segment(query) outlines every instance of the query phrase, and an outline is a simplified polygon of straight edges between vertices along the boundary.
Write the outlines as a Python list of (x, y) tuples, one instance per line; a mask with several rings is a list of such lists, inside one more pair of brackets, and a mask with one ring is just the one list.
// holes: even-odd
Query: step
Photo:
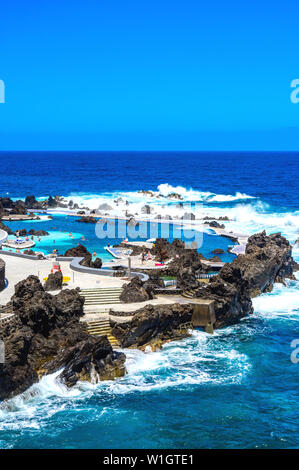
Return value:
[(85, 301), (84, 306), (93, 305), (99, 305), (99, 306), (107, 304), (117, 304), (121, 303), (120, 299), (92, 299), (94, 300), (89, 300)]
[(86, 296), (84, 297), (86, 301), (87, 300), (102, 299), (118, 299), (121, 297), (117, 295), (110, 295), (108, 296)]
[(122, 292), (123, 289), (121, 288), (109, 288), (105, 289), (86, 289), (80, 291), (80, 294), (85, 294), (102, 293), (106, 293), (115, 292), (119, 293)]
[(115, 297), (119, 298), (120, 296), (120, 294), (118, 293), (112, 293), (100, 294), (96, 293), (94, 294), (90, 294), (81, 296), (85, 298), (85, 299), (92, 298), (106, 298)]

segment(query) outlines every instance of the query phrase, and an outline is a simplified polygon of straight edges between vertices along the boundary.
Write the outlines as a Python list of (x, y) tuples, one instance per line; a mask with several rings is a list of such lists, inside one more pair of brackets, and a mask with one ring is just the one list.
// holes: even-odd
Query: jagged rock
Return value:
[[(151, 344), (155, 347), (160, 346), (166, 341), (180, 339), (188, 335), (188, 331), (179, 329), (180, 325), (185, 324), (191, 321), (193, 310), (192, 305), (188, 304), (181, 305), (179, 304), (173, 304), (171, 305), (148, 305), (135, 312), (131, 320), (121, 322), (117, 322), (110, 318), (110, 323), (112, 327), (112, 333), (118, 340), (122, 347), (135, 347), (144, 348), (147, 344)], [(117, 316), (117, 311), (113, 313)]]
[(183, 200), (183, 198), (180, 194), (173, 192), (171, 193), (170, 193), (165, 197), (172, 199)]
[(293, 278), (294, 261), (291, 255), (291, 247), (288, 241), (279, 234), (275, 234), (267, 236), (265, 231), (248, 238), (245, 255), (239, 255), (231, 264), (226, 263), (217, 276), (211, 278), (209, 284), (199, 287), (196, 291), (196, 297), (201, 297), (215, 300), (216, 327), (220, 327), (235, 322), (239, 319), (253, 312), (251, 298), (263, 292), (271, 291), (276, 280), (282, 281), (286, 278)]
[(42, 203), (38, 202), (35, 197), (34, 195), (28, 195), (30, 196), (26, 196), (25, 201), (25, 205), (27, 208), (34, 209), (42, 209), (43, 207)]
[(36, 230), (32, 229), (27, 232), (27, 230), (25, 229), (19, 229), (14, 232), (14, 235), (17, 236), (23, 237), (27, 235), (28, 232), (28, 235), (32, 235), (40, 237), (41, 236), (45, 236), (49, 235), (49, 233), (43, 230)]
[(43, 375), (66, 367), (60, 378), (69, 386), (80, 380), (94, 381), (94, 371), (98, 374), (101, 380), (110, 379), (124, 374), (124, 353), (114, 353), (106, 337), (91, 338), (84, 325), (78, 321), (83, 314), (84, 298), (80, 296), (77, 290), (64, 290), (55, 296), (45, 292), (37, 276), (29, 276), (26, 280), (19, 282), (15, 287), (15, 293), (10, 304), (16, 314), (10, 325), (0, 330), (0, 336), (5, 344), (5, 363), (0, 365), (0, 400), (12, 397), (24, 391), (38, 380)]
[(94, 268), (101, 269), (102, 267), (102, 259), (97, 257), (92, 263), (92, 267)]
[(51, 373), (64, 367), (62, 373), (58, 376), (58, 380), (60, 380), (69, 387), (74, 386), (78, 380), (96, 383), (102, 380), (111, 380), (115, 378), (124, 376), (126, 371), (124, 365), (126, 357), (123, 353), (113, 351), (113, 350), (106, 335), (99, 337), (90, 337), (71, 348), (61, 352), (57, 356), (54, 360), (48, 363), (44, 364), (43, 368), (49, 373)]
[(160, 278), (159, 275), (155, 274), (151, 274), (148, 280), (144, 282), (143, 286), (144, 288), (148, 293), (150, 295), (154, 296), (154, 292), (156, 288), (163, 288), (165, 287), (163, 279)]
[(97, 223), (97, 221), (95, 217), (89, 216), (82, 216), (81, 218), (77, 220), (77, 222), (84, 223), (93, 223), (93, 224)]
[(39, 237), (43, 236), (47, 236), (50, 234), (46, 231), (42, 230), (36, 230), (32, 229), (27, 232), (31, 235), (37, 236)]
[(11, 209), (13, 208), (15, 203), (10, 198), (6, 197), (2, 198), (0, 198), (0, 202), (1, 202), (3, 208), (7, 209)]
[(138, 277), (134, 277), (129, 284), (124, 284), (122, 293), (121, 293), (120, 297), (120, 301), (124, 303), (140, 302), (148, 300), (154, 297), (144, 288), (143, 283)]
[(61, 271), (57, 271), (57, 272), (49, 274), (46, 282), (44, 287), (45, 291), (50, 291), (61, 290), (62, 288), (63, 276)]
[(49, 208), (56, 208), (57, 206), (57, 201), (51, 196), (49, 196), (47, 204)]
[(66, 251), (64, 255), (66, 257), (84, 257), (90, 255), (89, 251), (81, 244), (76, 247), (71, 248)]
[(220, 224), (214, 220), (210, 222), (204, 222), (204, 224), (208, 225), (213, 228), (217, 228), (224, 229), (225, 227), (225, 225), (224, 224)]
[(29, 255), (33, 256), (34, 254), (35, 256), (35, 252), (31, 249), (26, 249), (28, 250), (24, 250), (23, 253)]
[(10, 212), (10, 214), (21, 215), (26, 215), (27, 213), (27, 209), (24, 202), (20, 200), (19, 200), (15, 202), (13, 207)]

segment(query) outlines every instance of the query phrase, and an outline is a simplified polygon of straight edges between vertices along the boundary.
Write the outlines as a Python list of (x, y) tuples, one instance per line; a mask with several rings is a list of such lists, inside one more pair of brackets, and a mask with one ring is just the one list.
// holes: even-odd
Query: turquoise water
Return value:
[[(31, 249), (37, 251), (41, 251), (47, 254), (52, 253), (53, 249), (57, 249), (60, 254), (64, 254), (67, 249), (75, 247), (79, 244), (83, 244), (91, 253), (95, 253), (105, 261), (109, 261), (113, 258), (104, 248), (109, 243), (111, 245), (120, 243), (124, 239), (118, 237), (118, 226), (110, 226), (115, 233), (116, 237), (111, 237), (102, 239), (98, 238), (94, 224), (79, 223), (77, 221), (80, 217), (67, 216), (63, 215), (52, 215), (53, 219), (43, 219), (39, 221), (24, 221), (4, 222), (14, 231), (25, 228), (28, 232), (32, 227), (35, 230), (46, 230), (50, 235), (41, 237), (39, 242), (38, 237), (34, 237), (35, 247)], [(221, 248), (226, 253), (218, 255), (224, 262), (233, 260), (235, 256), (227, 252), (228, 247), (234, 243), (227, 238), (215, 236), (214, 232), (210, 229), (210, 233), (206, 233), (200, 234), (200, 246), (198, 250), (206, 257), (213, 257), (212, 249)], [(193, 231), (189, 230), (184, 231), (185, 238), (181, 236), (181, 230), (171, 225), (169, 229), (169, 237), (167, 237), (170, 242), (175, 238), (191, 240)], [(139, 228), (141, 235), (137, 240), (146, 240), (150, 235), (145, 224)], [(133, 229), (128, 228), (126, 234), (129, 240), (136, 240), (133, 236)], [(156, 223), (161, 235), (163, 235), (163, 227)], [(8, 239), (16, 239), (13, 235)]]
[[(165, 345), (159, 353), (146, 353), (130, 350), (126, 351), (128, 374), (122, 379), (97, 385), (81, 384), (68, 391), (51, 376), (47, 377), (24, 394), (0, 405), (0, 448), (225, 448), (299, 448), (299, 363), (291, 362), (291, 342), (299, 338), (299, 281), (287, 281), (287, 287), (276, 285), (273, 292), (254, 299), (254, 314), (234, 326), (218, 330), (212, 337), (201, 331), (195, 331), (190, 339)], [(0, 192), (15, 197), (34, 193), (38, 196), (60, 194), (79, 202), (97, 204), (107, 198), (111, 201), (119, 196), (129, 199), (137, 207), (145, 202), (136, 191), (144, 189), (181, 192), (184, 201), (200, 201), (210, 216), (229, 216), (232, 222), (226, 223), (228, 229), (241, 231), (250, 234), (265, 229), (269, 233), (281, 231), (293, 244), (299, 235), (299, 211), (298, 190), (299, 154), (271, 153), (133, 154), (70, 154), (1, 155)], [(72, 233), (85, 233), (88, 247), (102, 253), (102, 242), (93, 238), (94, 226), (81, 225), (72, 220)], [(49, 223), (49, 231), (57, 233), (64, 230), (63, 217)], [(66, 233), (64, 240), (55, 240), (63, 249), (71, 243), (77, 244), (78, 238), (70, 241)], [(211, 235), (207, 237), (207, 252), (211, 251), (210, 237), (216, 238)], [(52, 239), (43, 246), (52, 250)], [(17, 172), (14, 165), (16, 159), (21, 163)], [(37, 221), (32, 228), (42, 227), (43, 223)], [(299, 262), (299, 248), (293, 253)]]

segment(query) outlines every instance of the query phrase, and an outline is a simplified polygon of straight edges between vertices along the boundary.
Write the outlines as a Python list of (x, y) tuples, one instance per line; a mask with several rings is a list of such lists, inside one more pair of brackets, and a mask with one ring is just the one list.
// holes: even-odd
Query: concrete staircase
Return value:
[(79, 294), (85, 298), (85, 306), (93, 306), (111, 304), (119, 304), (120, 300), (119, 298), (121, 293), (123, 289), (121, 288), (104, 288), (86, 289), (82, 289)]
[(109, 318), (104, 318), (102, 319), (86, 321), (87, 329), (88, 333), (92, 335), (101, 336), (105, 335), (107, 336), (110, 343), (111, 343), (112, 347), (118, 347), (119, 345), (118, 341), (117, 340), (111, 333), (111, 329), (109, 321)]
[(191, 299), (194, 298), (195, 294), (195, 289), (191, 289), (183, 291), (181, 295), (185, 298)]

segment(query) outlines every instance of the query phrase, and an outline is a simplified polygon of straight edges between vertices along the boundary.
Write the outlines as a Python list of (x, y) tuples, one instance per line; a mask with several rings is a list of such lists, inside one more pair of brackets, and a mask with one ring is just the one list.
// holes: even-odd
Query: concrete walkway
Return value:
[[(14, 293), (14, 288), (15, 284), (32, 274), (38, 276), (42, 283), (44, 283), (43, 278), (47, 277), (51, 270), (53, 264), (53, 260), (32, 260), (1, 254), (1, 258), (6, 262), (6, 278), (8, 281), (8, 285), (0, 294), (0, 305), (6, 304)], [(64, 276), (70, 277), (70, 281), (66, 288), (76, 288), (74, 287), (86, 288), (121, 287), (125, 281), (121, 278), (106, 276), (93, 275), (77, 272), (75, 272), (69, 268), (69, 262), (60, 262), (62, 272)]]

